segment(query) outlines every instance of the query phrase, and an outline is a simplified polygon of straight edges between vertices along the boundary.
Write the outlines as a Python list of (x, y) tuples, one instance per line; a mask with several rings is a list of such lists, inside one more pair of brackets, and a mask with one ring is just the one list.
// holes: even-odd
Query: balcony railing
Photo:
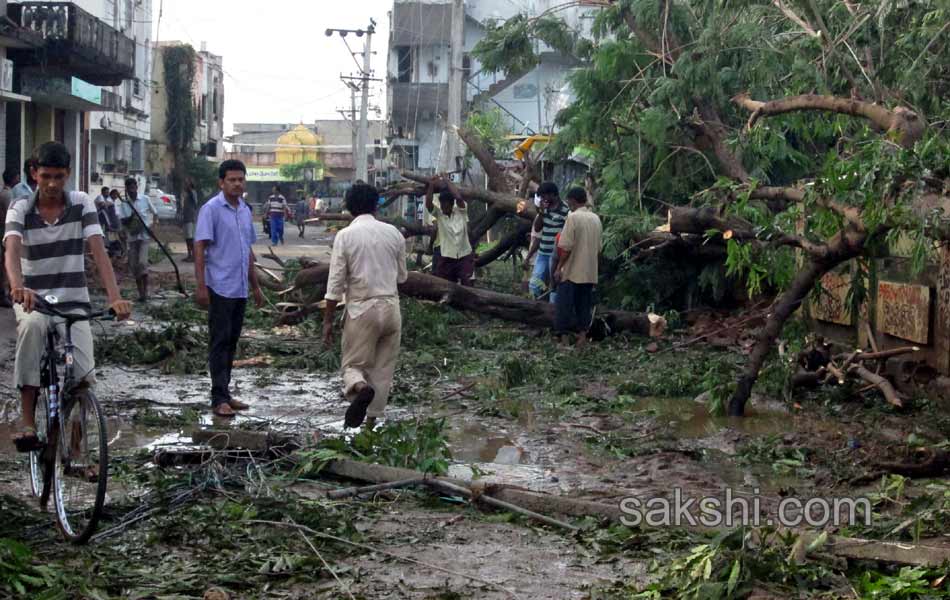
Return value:
[(120, 84), (123, 80), (133, 78), (135, 73), (135, 42), (73, 3), (29, 1), (8, 5), (8, 17), (26, 30), (34, 32), (45, 40), (44, 48), (33, 51), (18, 51), (16, 61), (25, 66), (43, 66), (47, 71), (66, 76), (76, 76), (95, 85), (107, 86)]

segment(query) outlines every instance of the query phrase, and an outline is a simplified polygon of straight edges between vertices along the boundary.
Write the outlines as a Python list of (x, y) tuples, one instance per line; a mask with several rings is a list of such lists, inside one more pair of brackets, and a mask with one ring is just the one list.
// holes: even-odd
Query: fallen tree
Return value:
[[(477, 288), (465, 287), (424, 273), (410, 272), (407, 281), (398, 287), (401, 294), (419, 299), (445, 304), (460, 310), (475, 312), (501, 319), (543, 328), (554, 328), (554, 307), (551, 303), (537, 301)], [(665, 332), (666, 320), (658, 315), (612, 310), (606, 310), (596, 313), (613, 332), (628, 332), (650, 337), (659, 337)], [(317, 265), (300, 271), (291, 287), (285, 293), (304, 290), (312, 298), (321, 298), (325, 292), (329, 271), (329, 265)], [(304, 305), (289, 306), (280, 318), (281, 324), (295, 323), (321, 308), (319, 301)]]
[[(530, 52), (532, 38), (593, 67), (578, 70), (571, 80), (575, 99), (558, 117), (561, 138), (597, 149), (595, 170), (615, 213), (641, 217), (668, 216), (669, 231), (649, 236), (642, 245), (646, 255), (684, 246), (676, 237), (697, 236), (726, 252), (727, 275), (745, 280), (750, 297), (773, 289), (778, 291), (753, 348), (732, 389), (727, 412), (740, 416), (785, 324), (829, 271), (859, 260), (864, 272), (899, 238), (914, 245), (912, 266), (921, 270), (941, 231), (915, 210), (922, 196), (940, 196), (939, 207), (948, 205), (947, 106), (936, 100), (948, 94), (945, 64), (950, 64), (950, 45), (945, 42), (947, 12), (932, 5), (913, 5), (875, 21), (870, 6), (844, 11), (834, 2), (807, 2), (803, 13), (781, 1), (750, 8), (690, 5), (646, 0), (603, 0), (604, 29), (584, 41), (560, 17), (515, 18), (495, 28), (472, 50), (485, 71), (510, 74), (541, 59)], [(899, 50), (890, 33), (902, 30), (913, 51)], [(851, 373), (886, 390), (886, 386), (855, 364)], [(515, 57), (503, 49), (512, 47), (529, 49)], [(862, 278), (855, 277), (856, 298), (861, 299)]]

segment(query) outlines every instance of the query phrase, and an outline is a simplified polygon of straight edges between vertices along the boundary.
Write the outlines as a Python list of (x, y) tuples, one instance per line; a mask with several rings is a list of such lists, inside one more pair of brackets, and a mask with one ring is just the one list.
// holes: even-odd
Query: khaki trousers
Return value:
[[(61, 318), (50, 317), (35, 311), (27, 314), (18, 303), (14, 308), (17, 325), (17, 339), (14, 372), (15, 385), (19, 388), (25, 386), (40, 387), (41, 358), (45, 350), (46, 336), (51, 321), (56, 322), (60, 345), (65, 341), (65, 327)], [(72, 339), (74, 346), (74, 374), (77, 380), (84, 380), (90, 385), (95, 384), (93, 344), (93, 339), (90, 323), (86, 321), (75, 323), (72, 328)]]
[(129, 242), (128, 258), (130, 271), (136, 279), (148, 275), (149, 259), (149, 248), (150, 244), (148, 240), (133, 240)]
[[(374, 399), (367, 412), (367, 416), (379, 418), (383, 415), (393, 383), (393, 378), (401, 340), (401, 314), (398, 298), (380, 298), (366, 301), (361, 307), (348, 307), (342, 339), (342, 370), (345, 396), (348, 401), (353, 401), (355, 394), (352, 389), (359, 383), (366, 383), (375, 390)], [(357, 316), (353, 318), (349, 311), (354, 308)]]

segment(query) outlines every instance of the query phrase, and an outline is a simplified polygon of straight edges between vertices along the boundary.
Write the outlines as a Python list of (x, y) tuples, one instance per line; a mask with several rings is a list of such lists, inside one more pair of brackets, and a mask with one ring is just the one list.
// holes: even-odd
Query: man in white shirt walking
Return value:
[(344, 421), (345, 427), (358, 427), (366, 420), (366, 428), (372, 428), (385, 409), (392, 384), (401, 338), (401, 316), (397, 286), (407, 279), (405, 240), (398, 229), (375, 219), (379, 196), (375, 187), (356, 183), (347, 193), (345, 205), (354, 218), (351, 224), (337, 234), (333, 244), (323, 327), (324, 343), (329, 347), (333, 341), (333, 318), (338, 303), (346, 298), (346, 312), (342, 343), (342, 367), (345, 398), (350, 402)]
[(138, 193), (138, 181), (133, 177), (128, 177), (125, 181), (126, 196), (121, 206), (120, 216), (122, 224), (128, 233), (128, 258), (130, 270), (135, 278), (138, 291), (138, 302), (144, 302), (148, 301), (148, 254), (151, 237), (148, 230), (152, 227), (157, 217), (157, 211), (148, 196)]

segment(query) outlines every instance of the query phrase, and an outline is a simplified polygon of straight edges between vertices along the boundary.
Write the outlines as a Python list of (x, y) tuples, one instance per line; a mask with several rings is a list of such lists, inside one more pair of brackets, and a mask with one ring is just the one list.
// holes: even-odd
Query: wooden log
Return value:
[(423, 482), (431, 487), (463, 496), (474, 501), (481, 502), (497, 508), (522, 515), (545, 524), (574, 531), (579, 531), (577, 527), (568, 523), (551, 518), (541, 514), (484, 494), (477, 494), (467, 487), (460, 486), (436, 479), (428, 479)]
[[(828, 553), (840, 557), (926, 567), (938, 567), (950, 560), (950, 548), (926, 543), (916, 543), (890, 542), (838, 536), (828, 536), (825, 547)], [(539, 493), (512, 487), (498, 487), (487, 492), (493, 497), (539, 513), (557, 513), (570, 516), (604, 518), (618, 521), (624, 514), (620, 508), (620, 503), (607, 504)], [(417, 471), (344, 459), (330, 461), (324, 470), (339, 477), (378, 483), (416, 478), (426, 478), (424, 474)], [(800, 536), (806, 546), (817, 540), (821, 533), (797, 529), (792, 531)], [(701, 526), (689, 527), (685, 529), (700, 532), (709, 532), (710, 528)], [(465, 487), (467, 482), (446, 478), (438, 479)], [(724, 531), (724, 528), (717, 528), (713, 531)]]
[(353, 497), (355, 496), (408, 487), (424, 484), (427, 480), (418, 478), (412, 478), (393, 482), (376, 484), (368, 486), (343, 488), (336, 490), (332, 490), (327, 493), (327, 498), (332, 499), (341, 499)]
[(256, 452), (267, 452), (277, 446), (295, 446), (296, 442), (290, 436), (283, 436), (267, 431), (253, 431), (237, 429), (197, 429), (192, 434), (192, 442), (199, 445), (206, 445), (217, 450), (243, 449)]
[[(459, 310), (470, 311), (537, 327), (554, 328), (555, 307), (551, 303), (537, 301), (477, 288), (465, 287), (433, 276), (410, 271), (407, 281), (398, 287), (401, 294), (420, 299), (447, 304)], [(658, 315), (612, 310), (598, 311), (598, 317), (605, 319), (612, 331), (634, 333), (650, 337), (661, 337), (665, 331), (667, 321)], [(328, 264), (300, 271), (291, 290), (320, 285), (325, 286), (329, 273)]]
[(857, 354), (854, 359), (855, 362), (864, 362), (878, 360), (885, 360), (893, 357), (920, 352), (922, 348), (915, 346), (903, 347), (875, 352), (862, 352)]
[(888, 403), (896, 407), (903, 407), (903, 402), (898, 394), (888, 380), (882, 376), (872, 372), (859, 364), (851, 366), (851, 371), (859, 377), (869, 383), (875, 384), (882, 393)]
[[(400, 218), (391, 219), (378, 216), (374, 217), (380, 221), (394, 226), (401, 230), (405, 237), (435, 235), (435, 228), (430, 226), (426, 226)], [(352, 215), (345, 213), (318, 213), (315, 217), (305, 220), (307, 224), (332, 221), (350, 223), (353, 219)]]

